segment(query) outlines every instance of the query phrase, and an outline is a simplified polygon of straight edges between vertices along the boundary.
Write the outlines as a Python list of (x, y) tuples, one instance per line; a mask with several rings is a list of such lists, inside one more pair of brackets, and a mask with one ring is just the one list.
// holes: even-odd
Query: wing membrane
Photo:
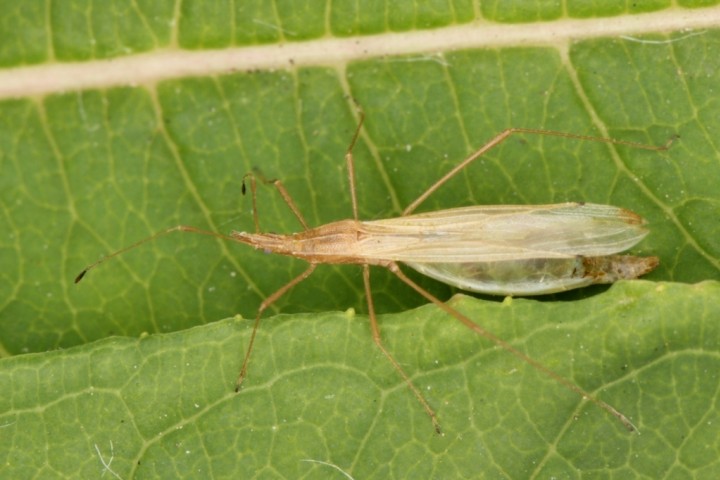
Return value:
[(642, 218), (630, 211), (617, 207), (593, 204), (566, 203), (535, 206), (476, 206), (452, 209), (375, 221), (361, 222), (360, 242), (362, 247), (358, 253), (369, 258), (382, 259), (413, 263), (464, 263), (545, 258), (570, 258), (578, 256), (602, 256), (615, 254), (633, 246), (647, 234)]

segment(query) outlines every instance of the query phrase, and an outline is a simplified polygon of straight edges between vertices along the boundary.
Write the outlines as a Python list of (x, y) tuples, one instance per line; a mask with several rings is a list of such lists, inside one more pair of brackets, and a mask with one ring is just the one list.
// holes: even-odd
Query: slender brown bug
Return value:
[(370, 288), (370, 266), (385, 267), (411, 288), (474, 331), (613, 415), (630, 431), (637, 430), (628, 418), (613, 407), (526, 355), (434, 296), (406, 276), (397, 263), (402, 262), (427, 275), (462, 289), (498, 295), (537, 295), (563, 291), (598, 283), (611, 283), (617, 280), (636, 278), (654, 269), (658, 263), (657, 257), (639, 257), (616, 254), (633, 246), (647, 234), (643, 219), (633, 212), (613, 206), (578, 203), (531, 206), (474, 206), (417, 214), (413, 214), (417, 207), (451, 178), (475, 160), (514, 134), (534, 134), (625, 145), (655, 151), (666, 150), (674, 139), (659, 147), (605, 138), (580, 135), (548, 130), (513, 128), (503, 131), (452, 169), (408, 206), (400, 217), (374, 221), (359, 221), (355, 181), (353, 150), (361, 130), (364, 116), (361, 112), (359, 122), (345, 155), (351, 195), (353, 218), (310, 228), (291, 196), (279, 180), (267, 181), (273, 184), (302, 226), (303, 232), (285, 235), (261, 232), (258, 218), (255, 175), (249, 174), (243, 178), (243, 193), (246, 179), (250, 182), (255, 233), (233, 231), (227, 235), (183, 225), (168, 228), (103, 258), (85, 268), (75, 279), (76, 284), (92, 269), (109, 259), (172, 232), (190, 232), (213, 236), (246, 244), (258, 249), (306, 260), (309, 264), (307, 269), (265, 299), (258, 309), (253, 329), (236, 384), (237, 392), (246, 375), (262, 313), (283, 295), (310, 275), (319, 264), (355, 264), (363, 266), (363, 278), (373, 340), (401, 376), (425, 410), (439, 434), (440, 428), (435, 412), (382, 342)]

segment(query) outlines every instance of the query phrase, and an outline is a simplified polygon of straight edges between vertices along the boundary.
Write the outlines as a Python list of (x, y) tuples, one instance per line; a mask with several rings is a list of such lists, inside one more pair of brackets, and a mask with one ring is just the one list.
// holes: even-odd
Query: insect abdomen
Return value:
[(658, 265), (658, 257), (640, 257), (620, 255), (612, 255), (600, 257), (588, 257), (578, 256), (569, 258), (529, 259), (473, 263), (406, 263), (411, 267), (430, 277), (465, 290), (494, 295), (509, 295), (526, 296), (548, 294), (584, 287), (592, 284), (611, 283), (621, 279), (633, 279), (648, 273)]

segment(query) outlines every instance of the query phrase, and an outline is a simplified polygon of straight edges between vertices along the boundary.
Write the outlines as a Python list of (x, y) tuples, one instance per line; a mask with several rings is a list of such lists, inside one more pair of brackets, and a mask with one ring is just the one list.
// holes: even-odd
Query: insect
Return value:
[(409, 205), (398, 218), (360, 222), (358, 215), (353, 149), (358, 139), (365, 116), (360, 111), (360, 120), (345, 154), (352, 204), (353, 218), (310, 228), (291, 196), (279, 180), (264, 180), (275, 187), (302, 226), (304, 231), (287, 235), (261, 232), (258, 217), (255, 174), (248, 174), (243, 179), (243, 194), (246, 180), (250, 183), (255, 233), (233, 231), (228, 235), (183, 225), (168, 228), (105, 257), (86, 267), (75, 279), (76, 284), (92, 269), (109, 259), (169, 233), (190, 232), (213, 236), (246, 244), (261, 250), (306, 260), (309, 264), (306, 270), (273, 293), (260, 304), (236, 384), (237, 392), (246, 376), (256, 335), (263, 312), (293, 287), (310, 276), (319, 264), (357, 264), (363, 267), (363, 280), (373, 341), (398, 372), (431, 419), (436, 432), (441, 432), (436, 413), (382, 342), (371, 293), (370, 266), (385, 267), (414, 290), (471, 329), (614, 416), (631, 432), (637, 429), (625, 415), (507, 343), (431, 294), (405, 275), (398, 263), (403, 263), (429, 276), (462, 289), (497, 295), (537, 295), (563, 291), (598, 283), (611, 283), (617, 280), (638, 278), (658, 266), (658, 257), (640, 257), (616, 254), (633, 246), (647, 234), (643, 219), (635, 213), (618, 207), (579, 203), (530, 206), (476, 206), (414, 214), (417, 207), (451, 178), (485, 153), (515, 134), (536, 134), (627, 145), (638, 148), (660, 151), (668, 149), (673, 139), (662, 146), (646, 145), (606, 138), (585, 136), (555, 131), (519, 128), (506, 129), (452, 169)]

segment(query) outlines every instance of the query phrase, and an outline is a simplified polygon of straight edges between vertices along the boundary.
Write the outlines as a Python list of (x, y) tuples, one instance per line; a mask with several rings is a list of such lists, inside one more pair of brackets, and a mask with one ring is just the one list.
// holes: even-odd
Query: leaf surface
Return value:
[[(478, 19), (530, 32), (548, 30), (543, 43), (502, 45), (482, 40), (464, 49), (432, 48), (438, 37), (418, 37), (429, 54), (359, 55), (341, 63), (301, 60), (268, 69), (239, 68), (229, 75), (171, 76), (156, 82), (37, 94), (3, 95), (0, 106), (0, 250), (0, 389), (8, 393), (0, 401), (0, 472), (9, 477), (95, 477), (111, 471), (121, 478), (168, 477), (320, 477), (346, 473), (354, 478), (424, 477), (643, 477), (717, 476), (716, 443), (717, 395), (720, 168), (717, 139), (720, 105), (711, 94), (720, 82), (720, 33), (714, 29), (669, 31), (661, 25), (614, 38), (597, 37), (606, 22), (677, 15), (664, 2), (641, 2), (646, 18), (620, 7), (565, 8), (522, 2), (387, 5), (370, 9), (334, 1), (323, 10), (307, 4), (192, 2), (117, 2), (113, 8), (47, 7), (0, 1), (0, 90), (30, 67), (47, 79), (56, 63), (103, 67), (143, 54), (172, 70), (162, 53), (179, 49), (212, 56), (216, 51), (279, 45), (276, 56), (314, 46), (319, 54), (330, 40), (392, 36), (396, 32), (447, 34)], [(652, 232), (632, 253), (660, 256), (661, 266), (642, 281), (529, 300), (456, 297), (451, 304), (497, 335), (631, 417), (642, 435), (627, 434), (615, 419), (428, 305), (388, 272), (372, 270), (373, 295), (385, 343), (437, 411), (445, 436), (434, 436), (428, 417), (370, 338), (360, 268), (324, 266), (270, 307), (261, 325), (247, 383), (239, 396), (231, 390), (259, 303), (306, 268), (303, 263), (202, 236), (174, 234), (116, 257), (73, 286), (73, 278), (88, 263), (172, 225), (187, 224), (222, 233), (253, 229), (251, 201), (240, 194), (243, 175), (251, 171), (282, 180), (310, 225), (351, 217), (344, 155), (358, 121), (356, 102), (367, 118), (354, 152), (361, 219), (393, 217), (457, 163), (507, 127), (542, 128), (658, 145), (679, 134), (669, 151), (659, 152), (545, 136), (514, 136), (466, 169), (419, 207), (423, 211), (477, 204), (533, 204), (580, 201), (625, 206), (647, 219)], [(291, 233), (302, 228), (272, 186), (258, 185), (258, 205), (262, 230)], [(554, 30), (586, 17), (588, 34), (572, 41), (552, 41)], [(454, 290), (414, 275), (428, 291), (446, 300)], [(689, 19), (717, 15), (717, 8), (683, 10)]]

